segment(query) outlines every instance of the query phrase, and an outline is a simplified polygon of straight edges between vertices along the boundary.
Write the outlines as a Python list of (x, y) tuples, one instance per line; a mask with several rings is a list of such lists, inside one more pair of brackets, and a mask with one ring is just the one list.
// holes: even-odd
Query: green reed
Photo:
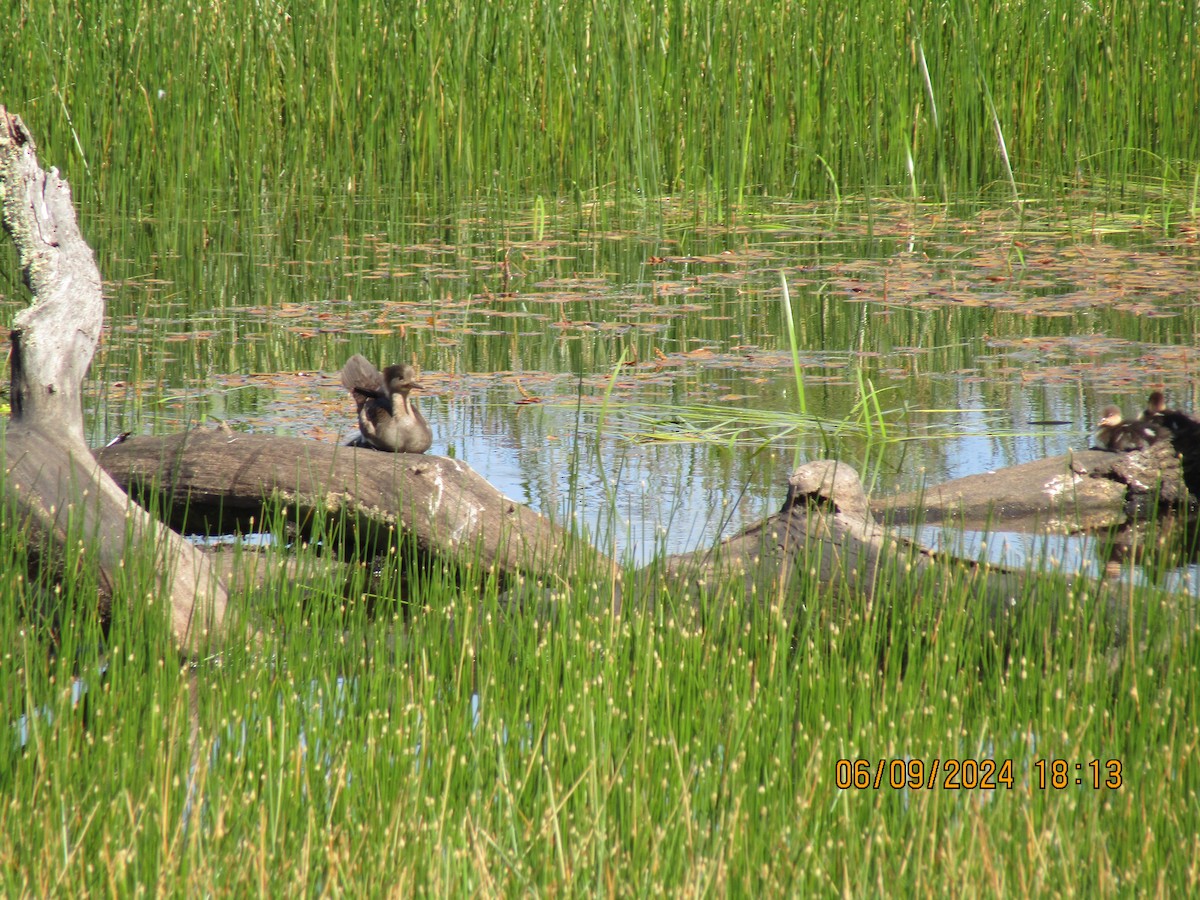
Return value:
[(943, 200), (986, 193), (1024, 198), (1058, 194), (1066, 186), (1100, 179), (1118, 193), (1132, 180), (1152, 176), (1191, 190), (1200, 146), (1200, 113), (1189, 88), (1200, 75), (1192, 38), (1200, 28), (1195, 5), (1178, 0), (1149, 8), (1091, 6), (1068, 0), (988, 6), (962, 0), (856, 7), (777, 0), (761, 4), (684, 0), (643, 4), (453, 3), (272, 5), (183, 3), (172, 16), (134, 0), (95, 9), (68, 0), (23, 1), (0, 46), (7, 106), (23, 114), (95, 209), (140, 211), (146, 226), (189, 233), (206, 209), (231, 203), (244, 217), (236, 227), (294, 232), (288, 209), (336, 187), (347, 193), (333, 213), (347, 222), (359, 214), (353, 199), (386, 184), (393, 192), (383, 206), (436, 211), (478, 195), (513, 201), (539, 192), (589, 198), (597, 191), (653, 197), (669, 191), (722, 196), (733, 206), (752, 195), (820, 197), (900, 187)]
[[(472, 892), (902, 892), (1195, 892), (1197, 652), (1189, 613), (1140, 588), (1129, 593), (1156, 640), (1112, 644), (1124, 625), (1052, 574), (1033, 581), (1017, 600), (1032, 612), (1007, 629), (980, 615), (964, 577), (933, 590), (898, 563), (874, 606), (804, 583), (782, 611), (724, 596), (697, 628), (687, 599), (671, 589), (618, 618), (606, 613), (610, 573), (584, 569), (557, 587), (558, 600), (516, 616), (491, 582), (465, 588), (446, 571), (423, 574), (410, 607), (390, 606), (402, 580), (399, 562), (338, 577), (314, 543), (302, 549), (298, 576), (277, 574), (243, 600), (267, 644), (181, 665), (154, 605), (153, 559), (132, 560), (106, 636), (93, 612), (94, 575), (57, 585), (28, 577), (26, 541), (6, 517), (0, 535), (0, 893), (205, 893)], [(792, 3), (512, 4), (216, 4), (21, 2), (0, 39), (0, 101), (27, 119), (46, 161), (67, 173), (112, 294), (115, 331), (97, 363), (97, 380), (138, 385), (117, 404), (130, 418), (216, 373), (333, 370), (356, 348), (399, 359), (417, 343), (432, 371), (481, 371), (518, 364), (553, 372), (608, 373), (631, 350), (641, 360), (723, 337), (731, 326), (680, 318), (658, 333), (564, 343), (540, 319), (439, 345), (436, 331), (375, 336), (361, 308), (412, 324), (499, 286), (499, 248), (561, 234), (635, 233), (643, 251), (614, 250), (598, 237), (575, 253), (622, 285), (646, 282), (648, 252), (714, 252), (745, 223), (776, 227), (756, 210), (762, 195), (836, 200), (835, 219), (860, 214), (877, 228), (882, 197), (954, 207), (984, 200), (1060, 200), (1086, 239), (1097, 225), (1074, 191), (1084, 188), (1116, 217), (1171, 229), (1196, 210), (1199, 146), (1195, 5), (965, 4), (851, 7)], [(931, 347), (919, 374), (978, 366), (988, 404), (1007, 409), (1019, 387), (963, 349), (964, 336), (1061, 336), (1078, 330), (1073, 319), (1018, 322), (986, 310), (898, 311), (883, 324), (851, 311), (825, 286), (790, 279), (798, 313), (786, 332), (804, 348), (845, 354)], [(1018, 761), (1013, 791), (841, 790), (833, 783), (837, 758), (988, 757)], [(809, 410), (851, 409), (843, 433), (869, 449), (896, 433), (888, 379), (865, 361), (847, 385), (799, 383)], [(1033, 759), (1122, 759), (1124, 788), (1041, 790), (1030, 781)], [(427, 260), (404, 242), (442, 240), (467, 275), (448, 289), (432, 278), (380, 283), (357, 256), (382, 231), (371, 251), (385, 270)], [(734, 321), (744, 344), (784, 347), (781, 307), (716, 288), (713, 311)], [(1121, 324), (1131, 340), (1191, 342), (1196, 313)], [(334, 335), (293, 332), (287, 307), (309, 303), (305, 327), (332, 313)], [(527, 283), (578, 271), (530, 249)], [(946, 408), (935, 384), (912, 378), (906, 404)], [(608, 297), (571, 301), (568, 318), (605, 320)], [(688, 196), (688, 221), (668, 218), (655, 202), (666, 193)], [(829, 262), (816, 237), (792, 264)], [(280, 517), (268, 558), (278, 563), (289, 535)], [(777, 259), (762, 272), (759, 300), (778, 283)], [(882, 256), (887, 238), (869, 232), (862, 254)], [(13, 267), (3, 265), (3, 294), (20, 296)], [(189, 731), (193, 682), (199, 705), (199, 739)], [(1102, 333), (1120, 314), (1097, 312), (1089, 326)]]
[[(1128, 640), (1127, 616), (1053, 574), (1035, 577), (1015, 596), (1016, 612), (996, 623), (974, 599), (967, 570), (933, 589), (899, 558), (881, 573), (874, 605), (801, 578), (780, 607), (746, 599), (738, 586), (716, 590), (694, 614), (691, 597), (655, 584), (649, 571), (623, 571), (627, 606), (619, 617), (610, 612), (611, 582), (581, 556), (567, 558), (553, 596), (529, 591), (519, 614), (495, 585), (433, 570), (421, 578), (415, 603), (403, 608), (370, 591), (360, 576), (338, 577), (326, 554), (339, 524), (288, 551), (283, 516), (273, 516), (267, 582), (239, 599), (266, 635), (262, 647), (234, 646), (195, 664), (180, 663), (159, 609), (136, 601), (154, 585), (152, 563), (120, 588), (110, 631), (102, 636), (85, 590), (68, 591), (53, 627), (32, 627), (14, 603), (0, 605), (0, 631), (12, 638), (0, 661), (0, 789), (0, 883), (5, 894), (126, 892), (151, 883), (164, 893), (244, 893), (279, 888), (305, 894), (422, 889), (437, 893), (604, 892), (619, 884), (639, 893), (891, 889), (919, 892), (986, 886), (997, 893), (1172, 886), (1195, 891), (1186, 810), (1196, 787), (1197, 656), (1188, 615), (1145, 588), (1127, 592), (1151, 639)], [(1014, 787), (989, 790), (837, 787), (838, 759), (944, 761), (950, 758), (1013, 760)], [(1040, 788), (1036, 760), (1122, 760), (1123, 787), (1068, 786)], [(0, 558), (17, 561), (23, 544), (8, 527), (0, 531)], [(395, 559), (382, 563), (389, 592), (397, 586)], [(290, 576), (276, 566), (286, 552), (300, 555)], [(10, 584), (19, 597), (51, 585)], [(1141, 803), (1139, 788), (1154, 784), (1155, 804)]]

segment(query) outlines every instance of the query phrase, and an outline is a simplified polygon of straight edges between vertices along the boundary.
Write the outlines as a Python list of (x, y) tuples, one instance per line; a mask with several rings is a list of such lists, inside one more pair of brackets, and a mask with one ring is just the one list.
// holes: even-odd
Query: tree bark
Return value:
[(968, 476), (912, 492), (876, 498), (871, 505), (874, 512), (895, 523), (949, 524), (980, 530), (1032, 531), (1043, 530), (1071, 533), (1108, 528), (1165, 509), (1193, 505), (1195, 501), (1184, 481), (1180, 458), (1192, 452), (1190, 447), (1177, 448), (1172, 440), (1163, 439), (1142, 451), (1126, 453), (1091, 450), (1029, 462), (991, 472)]
[(665, 577), (687, 589), (694, 598), (739, 599), (776, 610), (787, 619), (803, 614), (807, 603), (852, 598), (867, 605), (891, 604), (896, 596), (916, 597), (940, 605), (968, 603), (972, 612), (987, 617), (994, 628), (1013, 626), (1032, 613), (1044, 613), (1054, 629), (1060, 612), (1059, 605), (1077, 603), (1106, 608), (1114, 646), (1122, 645), (1130, 636), (1145, 639), (1145, 616), (1129, 617), (1127, 597), (1118, 587), (1080, 575), (1070, 576), (1071, 590), (1036, 591), (1037, 573), (974, 561), (930, 550), (875, 521), (857, 473), (845, 463), (822, 460), (799, 466), (789, 478), (789, 493), (780, 512), (707, 550), (670, 556), (659, 564)]
[(37, 161), (35, 143), (23, 122), (0, 105), (0, 199), (4, 225), (16, 245), (25, 282), (32, 294), (32, 304), (15, 316), (11, 333), (11, 421), (4, 436), (6, 504), (53, 543), (62, 544), (76, 520), (94, 541), (87, 544), (99, 568), (102, 588), (120, 593), (122, 565), (131, 549), (151, 541), (161, 574), (161, 591), (170, 599), (172, 631), (180, 648), (196, 652), (225, 626), (227, 595), (204, 556), (129, 500), (95, 462), (85, 442), (81, 400), (82, 382), (94, 354), (104, 314), (100, 277), (92, 252), (79, 231), (68, 186), (55, 169), (46, 174)]
[(1012, 608), (1022, 590), (1025, 574), (998, 566), (985, 565), (932, 551), (880, 525), (874, 518), (857, 472), (845, 463), (821, 459), (798, 467), (789, 478), (789, 492), (780, 512), (707, 550), (675, 555), (663, 561), (664, 572), (701, 591), (711, 591), (741, 579), (747, 596), (758, 595), (761, 601), (785, 609), (802, 591), (803, 582), (819, 584), (823, 593), (847, 592), (873, 601), (882, 593), (885, 597), (898, 578), (925, 585), (924, 596), (938, 596), (951, 577), (966, 577), (969, 592), (977, 599), (985, 600), (990, 611), (996, 613)]
[[(189, 530), (229, 531), (253, 518), (261, 524), (264, 511), (271, 501), (282, 501), (298, 522), (341, 519), (354, 532), (346, 537), (363, 554), (385, 553), (405, 534), (411, 535), (421, 550), (509, 578), (521, 575), (556, 578), (563, 572), (564, 556), (571, 544), (570, 533), (503, 494), (460, 460), (423, 454), (391, 453), (295, 438), (214, 431), (195, 431), (167, 436), (134, 438), (96, 452), (97, 459), (119, 484), (135, 496), (157, 489), (168, 497), (177, 523), (186, 514)], [(590, 558), (612, 564), (588, 550)]]

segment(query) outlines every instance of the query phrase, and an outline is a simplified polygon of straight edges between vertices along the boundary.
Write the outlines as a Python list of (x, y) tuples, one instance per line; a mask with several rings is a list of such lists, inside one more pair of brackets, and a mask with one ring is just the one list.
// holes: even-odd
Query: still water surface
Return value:
[[(420, 403), (436, 434), (433, 450), (463, 458), (508, 495), (556, 518), (575, 517), (609, 550), (638, 559), (697, 547), (777, 509), (792, 462), (833, 455), (857, 467), (873, 492), (906, 489), (1089, 446), (1098, 408), (1113, 401), (1137, 413), (1151, 387), (1164, 388), (1174, 406), (1199, 409), (1194, 373), (1200, 294), (1200, 256), (1194, 231), (1165, 231), (1117, 208), (963, 209), (880, 203), (823, 207), (766, 201), (736, 221), (711, 221), (709, 211), (666, 201), (618, 221), (587, 207), (565, 207), (494, 226), (484, 212), (436, 223), (361, 220), (309, 239), (217, 229), (202, 255), (160, 249), (141, 259), (100, 258), (110, 300), (109, 323), (89, 411), (96, 443), (124, 430), (158, 433), (219, 419), (236, 428), (342, 441), (353, 431), (353, 405), (338, 386), (337, 369), (355, 351), (379, 362), (416, 361), (427, 389)], [(804, 394), (797, 390), (780, 278), (787, 278)], [(1052, 554), (1087, 568), (1087, 544), (1071, 544)]]

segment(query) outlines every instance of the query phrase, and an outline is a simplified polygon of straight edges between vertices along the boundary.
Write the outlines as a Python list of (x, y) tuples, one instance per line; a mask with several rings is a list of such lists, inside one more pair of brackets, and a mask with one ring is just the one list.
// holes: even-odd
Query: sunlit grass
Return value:
[[(926, 287), (956, 281), (956, 256), (1004, 257), (988, 274), (1017, 282), (1070, 239), (1115, 248), (1151, 232), (1173, 246), (1154, 263), (1189, 257), (1200, 188), (1195, 4), (920, 4), (907, 8), (795, 3), (553, 4), (182, 4), (171, 16), (147, 5), (18, 1), (0, 38), (5, 104), (29, 123), (44, 161), (65, 171), (101, 266), (114, 324), (92, 374), (110, 420), (92, 425), (107, 438), (178, 406), (177, 420), (261, 415), (245, 387), (211, 388), (214, 374), (335, 372), (351, 351), (420, 362), (434, 372), (538, 371), (600, 377), (600, 432), (753, 449), (802, 438), (860, 466), (869, 481), (889, 449), (952, 435), (921, 411), (958, 408), (926, 375), (969, 369), (987, 386), (973, 412), (1007, 411), (1032, 388), (980, 342), (1085, 336), (1192, 346), (1198, 307), (1176, 299), (1163, 310), (1088, 308), (1062, 319), (950, 306), (921, 310)], [(86, 546), (69, 541), (66, 583), (28, 579), (28, 539), (7, 517), (0, 534), (0, 892), (6, 895), (354, 893), (876, 894), (1196, 893), (1199, 688), (1193, 603), (1133, 587), (1121, 622), (1053, 574), (1032, 583), (1017, 603), (1034, 611), (1008, 630), (972, 608), (965, 584), (915, 585), (901, 564), (873, 606), (804, 584), (788, 609), (762, 609), (736, 596), (696, 621), (678, 587), (611, 617), (612, 573), (584, 570), (556, 586), (557, 599), (515, 614), (493, 583), (463, 587), (445, 570), (421, 574), (402, 608), (400, 563), (335, 572), (314, 542), (244, 602), (267, 642), (182, 665), (151, 593), (153, 561), (131, 559), (107, 635), (100, 631)], [(790, 356), (789, 393), (758, 404), (694, 402), (687, 379), (658, 408), (619, 397), (621, 363), (735, 340)], [(1013, 758), (1018, 776), (1012, 791), (838, 789), (837, 759)], [(767, 232), (788, 240), (733, 285), (705, 287), (706, 313), (655, 319), (679, 297), (655, 295), (656, 283), (728, 271), (686, 262), (687, 256), (757, 248)], [(1034, 760), (1121, 759), (1127, 780), (1119, 790), (1036, 787)], [(876, 305), (849, 307), (830, 267), (852, 257), (881, 260), (880, 283), (862, 278)], [(609, 286), (540, 315), (537, 284), (601, 276)], [(1004, 205), (997, 240), (967, 249), (927, 223), (944, 217), (959, 235), (979, 233), (981, 202)], [(470, 314), (511, 286), (537, 317), (485, 321)], [(921, 260), (906, 309), (881, 263)], [(621, 315), (631, 296), (646, 303), (627, 336), (583, 329)], [(883, 359), (901, 348), (924, 354), (907, 375), (884, 374)], [(831, 352), (845, 358), (845, 379), (831, 387), (812, 376)], [(0, 265), (0, 292), (11, 306), (23, 296), (15, 266)], [(991, 438), (1027, 434), (999, 412), (984, 423)], [(580, 454), (571, 479), (599, 464), (607, 492), (622, 475)], [(1153, 641), (1112, 640), (1147, 615)], [(280, 517), (269, 560), (292, 552)], [(791, 266), (782, 305), (774, 299), (780, 267)], [(684, 260), (656, 270), (646, 258), (668, 254)], [(625, 567), (625, 586), (650, 577)]]
[[(825, 419), (821, 417), (729, 404), (719, 406), (674, 404), (658, 406), (639, 404), (626, 415), (632, 424), (628, 435), (634, 440), (674, 443), (708, 442), (733, 446), (752, 446), (793, 438), (799, 432), (814, 433), (826, 441), (850, 434), (866, 438), (874, 425), (849, 417), (845, 420)], [(898, 410), (887, 410), (886, 414), (899, 414)]]
[[(616, 188), (644, 198), (680, 192), (722, 196), (730, 213), (751, 196), (835, 197), (894, 190), (947, 202), (982, 192), (1018, 201), (1058, 194), (1062, 182), (1104, 179), (1116, 198), (1139, 178), (1160, 177), (1181, 195), (1194, 194), (1200, 111), (1186, 87), (1197, 80), (1195, 6), (1178, 0), (1147, 9), (1094, 7), (1065, 0), (1047, 4), (920, 3), (901, 10), (882, 3), (854, 8), (777, 0), (750, 8), (731, 2), (599, 3), (580, 8), (536, 2), (316, 5), (286, 10), (268, 4), (186, 5), (165, 18), (137, 5), (87, 19), (86, 35), (78, 31), (83, 13), (70, 3), (21, 1), (0, 48), (11, 69), (5, 101), (29, 120), (41, 142), (64, 166), (77, 193), (97, 209), (141, 210), (146, 225), (200, 236), (193, 210), (231, 192), (248, 228), (278, 228), (285, 242), (305, 239), (286, 211), (336, 184), (353, 196), (372, 185), (391, 184), (398, 192), (383, 205), (434, 211), (478, 195), (517, 200), (540, 193), (590, 198), (592, 190)], [(337, 216), (352, 220), (354, 207), (338, 204)]]
[[(699, 891), (892, 890), (927, 892), (991, 884), (998, 892), (1063, 889), (1084, 879), (1099, 894), (1118, 879), (1126, 890), (1153, 889), (1162, 879), (1191, 891), (1190, 825), (1178, 815), (1196, 789), (1197, 656), (1189, 617), (1139, 588), (1128, 595), (1154, 639), (1120, 642), (1127, 616), (1089, 603), (1089, 592), (1050, 574), (1030, 583), (1016, 600), (1020, 615), (1003, 625), (969, 604), (967, 580), (951, 578), (936, 597), (899, 567), (880, 576), (888, 588), (872, 606), (801, 580), (789, 604), (768, 610), (733, 593), (711, 598), (701, 626), (679, 589), (651, 590), (656, 605), (609, 613), (602, 573), (586, 571), (556, 586), (554, 604), (514, 614), (494, 585), (459, 586), (433, 572), (407, 610), (379, 598), (371, 613), (339, 579), (328, 580), (311, 544), (299, 578), (275, 577), (250, 600), (269, 637), (260, 649), (234, 647), (194, 666), (180, 663), (159, 613), (134, 601), (139, 586), (130, 584), (103, 639), (82, 593), (62, 605), (56, 630), (31, 628), (12, 603), (0, 608), (0, 630), (12, 637), (0, 663), (5, 712), (0, 743), (1, 884), (5, 894), (128, 891), (149, 881), (168, 892), (243, 893), (284, 886), (295, 892), (427, 889), (436, 893), (607, 891), (614, 882), (638, 893)], [(1013, 785), (992, 789), (889, 788), (844, 789), (837, 787), (838, 759), (880, 760), (1013, 759)], [(1122, 787), (1069, 786), (1041, 788), (1036, 760), (1121, 760)], [(0, 554), (14, 561), (19, 552), (8, 531), (0, 533)], [(1154, 783), (1156, 802), (1141, 803), (1139, 787)], [(196, 690), (198, 731), (192, 739), (192, 690)], [(647, 576), (625, 570), (627, 588)], [(1048, 840), (1057, 850), (1034, 862)]]

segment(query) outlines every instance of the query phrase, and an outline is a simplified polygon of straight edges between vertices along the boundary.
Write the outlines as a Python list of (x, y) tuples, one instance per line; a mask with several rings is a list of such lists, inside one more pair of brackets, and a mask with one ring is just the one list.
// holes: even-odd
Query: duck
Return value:
[(1178, 447), (1181, 443), (1190, 446), (1200, 446), (1200, 421), (1187, 413), (1174, 409), (1165, 409), (1165, 402), (1159, 411), (1157, 421), (1164, 434), (1169, 434)]
[(355, 354), (344, 365), (341, 372), (342, 384), (355, 400), (360, 431), (360, 435), (349, 442), (349, 446), (368, 447), (389, 452), (424, 453), (432, 446), (432, 431), (411, 397), (412, 392), (421, 390), (415, 367), (407, 364), (389, 365), (381, 372), (361, 354)]
[(1097, 437), (1099, 448), (1113, 451), (1124, 452), (1144, 449), (1154, 443), (1160, 436), (1157, 427), (1142, 420), (1125, 421), (1121, 409), (1113, 404), (1102, 408)]
[(1139, 421), (1149, 426), (1162, 428), (1164, 420), (1164, 416), (1167, 411), (1165, 397), (1163, 391), (1155, 390), (1150, 393), (1147, 404)]

